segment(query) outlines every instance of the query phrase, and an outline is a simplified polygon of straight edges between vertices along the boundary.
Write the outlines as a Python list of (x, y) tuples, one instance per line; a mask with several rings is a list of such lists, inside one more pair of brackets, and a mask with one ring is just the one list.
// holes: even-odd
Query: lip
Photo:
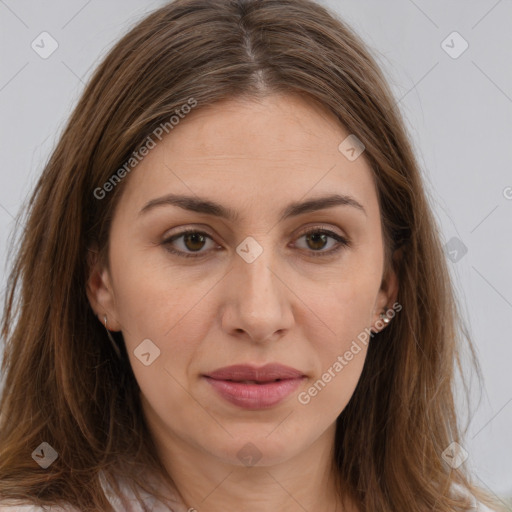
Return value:
[(278, 404), (291, 394), (300, 384), (306, 376), (299, 370), (281, 364), (273, 363), (258, 367), (247, 365), (235, 365), (218, 369), (203, 376), (206, 380), (220, 396), (232, 404), (247, 409), (265, 409)]

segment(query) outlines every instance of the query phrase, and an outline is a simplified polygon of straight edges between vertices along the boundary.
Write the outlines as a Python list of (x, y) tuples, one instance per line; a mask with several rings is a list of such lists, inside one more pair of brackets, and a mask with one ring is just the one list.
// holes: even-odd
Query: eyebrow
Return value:
[[(157, 207), (170, 205), (179, 207), (186, 210), (218, 217), (234, 222), (239, 219), (239, 213), (232, 209), (224, 206), (209, 199), (191, 196), (173, 194), (169, 194), (149, 201), (139, 212), (139, 216)], [(281, 211), (280, 222), (289, 218), (298, 216), (305, 213), (318, 211), (338, 206), (348, 206), (356, 209), (367, 215), (366, 211), (362, 205), (354, 197), (343, 194), (334, 194), (316, 198), (302, 202), (294, 202), (290, 204)]]

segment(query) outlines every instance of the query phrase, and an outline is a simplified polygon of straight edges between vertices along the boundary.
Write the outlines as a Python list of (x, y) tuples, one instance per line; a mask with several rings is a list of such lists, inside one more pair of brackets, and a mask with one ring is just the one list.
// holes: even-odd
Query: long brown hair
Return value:
[[(464, 465), (453, 470), (440, 455), (454, 441), (463, 444), (454, 403), (454, 380), (464, 347), (468, 349), (478, 376), (480, 371), (472, 344), (460, 319), (438, 230), (398, 107), (374, 58), (361, 40), (336, 16), (310, 0), (177, 0), (150, 14), (121, 39), (102, 61), (84, 92), (28, 201), (24, 228), (9, 279), (1, 331), (6, 344), (2, 366), (4, 382), (0, 405), (0, 497), (40, 504), (69, 504), (83, 510), (111, 510), (97, 476), (103, 474), (114, 489), (119, 477), (152, 492), (144, 470), (150, 468), (170, 483), (146, 427), (139, 400), (139, 389), (128, 361), (120, 333), (116, 335), (123, 352), (119, 360), (87, 299), (88, 251), (96, 244), (106, 265), (110, 221), (128, 176), (109, 187), (108, 193), (97, 193), (162, 124), (178, 110), (193, 99), (198, 109), (226, 99), (280, 93), (300, 94), (329, 108), (350, 133), (362, 140), (377, 188), (387, 252), (386, 266), (394, 265), (400, 282), (398, 301), (404, 308), (369, 347), (363, 372), (351, 400), (338, 418), (333, 465), (344, 487), (363, 511), (468, 511), (468, 500), (455, 499), (450, 490), (457, 482), (486, 504), (498, 508), (498, 504), (472, 483)], [(30, 455), (41, 442), (48, 442), (59, 454), (49, 469), (41, 469)]]

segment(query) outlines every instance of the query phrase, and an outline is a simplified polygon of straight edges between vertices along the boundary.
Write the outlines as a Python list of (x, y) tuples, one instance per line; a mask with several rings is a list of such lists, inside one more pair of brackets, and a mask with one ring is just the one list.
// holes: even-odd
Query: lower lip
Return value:
[(207, 377), (205, 378), (221, 396), (229, 402), (240, 407), (248, 409), (262, 409), (271, 407), (279, 403), (295, 391), (302, 381), (304, 377), (288, 379), (261, 384), (252, 384), (223, 380), (218, 380)]

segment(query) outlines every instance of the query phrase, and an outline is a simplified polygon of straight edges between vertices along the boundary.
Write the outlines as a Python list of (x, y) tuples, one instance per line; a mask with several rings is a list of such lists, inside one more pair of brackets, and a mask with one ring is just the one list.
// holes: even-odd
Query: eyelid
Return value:
[(349, 238), (336, 232), (329, 226), (314, 224), (315, 225), (310, 225), (299, 232), (300, 233), (294, 237), (299, 240), (303, 236), (312, 233), (318, 233), (325, 234), (336, 241), (337, 243), (334, 247), (326, 251), (317, 251), (301, 249), (309, 254), (307, 256), (328, 258), (334, 256), (343, 249), (352, 247), (352, 243)]
[(322, 231), (335, 235), (341, 238), (348, 238), (334, 231), (333, 227), (329, 225), (318, 224), (312, 223), (301, 229), (298, 234), (295, 235), (295, 237), (299, 237), (311, 232)]

